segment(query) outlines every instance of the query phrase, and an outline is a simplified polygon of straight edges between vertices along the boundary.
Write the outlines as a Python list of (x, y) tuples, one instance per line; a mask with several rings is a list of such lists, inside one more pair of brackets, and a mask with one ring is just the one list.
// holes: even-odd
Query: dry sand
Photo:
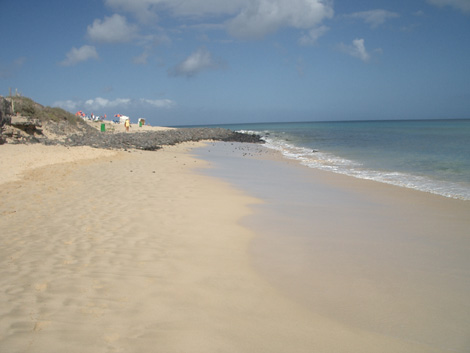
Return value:
[(0, 184), (8, 182), (21, 180), (25, 172), (38, 168), (59, 163), (65, 163), (69, 162), (74, 163), (81, 160), (87, 160), (116, 154), (116, 152), (108, 150), (94, 148), (86, 146), (73, 148), (62, 146), (48, 146), (37, 144), (32, 144), (28, 145), (22, 144), (5, 144), (0, 147)]
[[(205, 164), (187, 153), (196, 144), (185, 144), (154, 152), (120, 152), (97, 157), (30, 170), (20, 180), (0, 183), (0, 269), (0, 346), (2, 352), (263, 352), (434, 352), (413, 342), (399, 342), (391, 338), (345, 326), (309, 311), (287, 298), (253, 270), (247, 249), (255, 234), (240, 225), (239, 220), (250, 212), (249, 205), (259, 201), (239, 192), (220, 180), (195, 173), (191, 168)], [(8, 164), (9, 169), (26, 157), (20, 153)], [(49, 147), (49, 154), (62, 153), (59, 147)], [(2, 162), (2, 175), (7, 164)]]

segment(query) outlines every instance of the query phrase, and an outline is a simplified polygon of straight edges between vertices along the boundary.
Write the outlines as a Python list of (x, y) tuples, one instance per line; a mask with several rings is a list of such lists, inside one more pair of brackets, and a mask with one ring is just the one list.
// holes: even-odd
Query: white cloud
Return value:
[(175, 102), (169, 99), (157, 99), (153, 100), (147, 99), (140, 99), (141, 102), (149, 104), (158, 108), (170, 108), (174, 106), (175, 106)]
[(331, 18), (333, 15), (333, 10), (330, 1), (312, 0), (252, 0), (246, 8), (245, 6), (237, 16), (227, 22), (228, 30), (230, 34), (238, 38), (247, 39), (259, 39), (268, 34), (273, 33), (282, 27), (290, 27), (302, 29), (308, 29), (316, 26), (326, 18)]
[(117, 109), (137, 110), (142, 104), (142, 103), (151, 105), (158, 108), (171, 108), (177, 104), (169, 99), (157, 99), (153, 100), (144, 98), (137, 99), (125, 98), (118, 98), (111, 100), (100, 97), (83, 101), (79, 100), (79, 101), (68, 100), (55, 102), (53, 105), (65, 109), (74, 113), (78, 110), (83, 110), (86, 112), (102, 112), (108, 109)]
[(201, 48), (194, 52), (187, 58), (182, 62), (172, 69), (169, 73), (173, 76), (182, 76), (191, 77), (197, 74), (202, 71), (210, 69), (216, 69), (220, 67), (220, 64), (214, 61), (211, 54), (206, 48)]
[(352, 56), (360, 59), (365, 62), (366, 62), (370, 59), (370, 55), (367, 51), (364, 44), (364, 39), (356, 39), (352, 41), (352, 45), (346, 45), (341, 43), (339, 47), (341, 51), (342, 51)]
[(181, 0), (177, 1), (171, 0), (105, 0), (106, 5), (115, 10), (124, 11), (130, 13), (144, 23), (155, 22), (158, 18), (158, 11), (168, 11), (175, 16), (186, 16), (197, 17), (234, 14), (252, 0)]
[[(333, 17), (333, 0), (181, 0), (177, 1), (171, 0), (104, 0), (108, 6), (117, 11), (124, 11), (131, 14), (144, 23), (155, 22), (158, 18), (158, 12), (168, 12), (171, 16), (198, 18), (208, 17), (215, 18), (229, 18), (225, 23), (225, 27), (231, 35), (238, 38), (249, 39), (259, 39), (283, 27), (291, 27), (301, 29), (310, 29), (316, 27), (325, 19)], [(211, 24), (216, 27), (221, 24)]]
[[(120, 10), (128, 12), (134, 14), (140, 21), (145, 22), (149, 22), (157, 19), (156, 14), (152, 10), (152, 1), (144, 0), (135, 0), (131, 1), (125, 0), (105, 0), (105, 4), (116, 10)], [(159, 0), (154, 3), (160, 2)]]
[(308, 34), (302, 36), (299, 40), (299, 44), (304, 45), (311, 45), (315, 44), (318, 39), (319, 38), (325, 34), (329, 29), (328, 27), (324, 26), (320, 26), (320, 27), (312, 29), (308, 32)]
[(178, 16), (188, 16), (195, 17), (230, 14), (236, 13), (241, 8), (253, 1), (251, 0), (182, 0), (178, 1), (170, 0), (163, 1), (165, 5), (171, 7), (171, 11)]
[(363, 20), (367, 24), (369, 24), (373, 29), (383, 24), (387, 19), (396, 18), (400, 16), (396, 13), (381, 9), (372, 10), (354, 13), (344, 16), (350, 18)]
[(142, 36), (137, 44), (138, 45), (143, 47), (143, 51), (139, 56), (134, 56), (133, 60), (134, 64), (142, 65), (146, 65), (151, 54), (154, 48), (161, 45), (166, 44), (170, 44), (171, 40), (165, 33), (159, 33), (161, 34)]
[(71, 66), (83, 61), (91, 59), (98, 59), (99, 57), (95, 47), (94, 46), (84, 45), (78, 49), (74, 47), (66, 54), (66, 59), (59, 63), (64, 66)]
[(468, 0), (427, 0), (429, 3), (434, 5), (443, 7), (444, 6), (449, 6), (467, 13), (470, 13), (470, 1)]
[(103, 20), (97, 19), (94, 20), (93, 24), (87, 27), (87, 34), (92, 41), (103, 43), (121, 43), (130, 41), (137, 35), (137, 27), (134, 25), (128, 24), (126, 18), (115, 13), (112, 17), (107, 17)]
[(128, 105), (131, 101), (131, 99), (125, 98), (118, 98), (114, 100), (109, 100), (104, 98), (98, 97), (96, 98), (85, 101), (85, 106), (87, 106), (87, 108), (95, 109), (112, 108), (120, 106), (124, 106)]
[(52, 104), (52, 106), (62, 108), (68, 111), (73, 111), (77, 110), (79, 105), (77, 102), (71, 100), (67, 100), (65, 101), (57, 101)]

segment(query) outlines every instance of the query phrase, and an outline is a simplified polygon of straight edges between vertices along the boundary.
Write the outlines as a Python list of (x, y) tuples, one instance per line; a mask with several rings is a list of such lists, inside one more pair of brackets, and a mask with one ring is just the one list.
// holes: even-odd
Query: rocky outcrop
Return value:
[(208, 140), (257, 143), (265, 142), (257, 135), (252, 135), (244, 134), (221, 128), (180, 128), (170, 130), (150, 132), (131, 133), (104, 134), (99, 132), (82, 135), (71, 135), (65, 140), (64, 144), (71, 146), (90, 146), (98, 148), (114, 149), (131, 148), (145, 150), (156, 150), (165, 145), (174, 145), (182, 142)]
[(38, 137), (42, 135), (42, 124), (38, 119), (34, 119), (26, 117), (14, 115), (10, 117), (10, 121), (5, 124), (2, 128), (2, 134), (6, 142), (17, 143), (24, 143), (39, 142)]
[(1, 96), (0, 97), (0, 144), (6, 143), (6, 139), (1, 132), (2, 132), (3, 127), (8, 124), (10, 124), (12, 112), (12, 105), (10, 101)]
[(27, 117), (19, 116), (12, 116), (11, 119), (10, 125), (16, 128), (21, 130), (30, 135), (37, 134), (42, 134), (42, 124), (40, 120)]
[(9, 123), (9, 118), (12, 114), (12, 106), (10, 101), (1, 96), (0, 97), (0, 127), (7, 123)]
[(91, 126), (81, 119), (62, 109), (58, 108), (45, 107), (26, 97), (15, 96), (13, 97), (0, 98), (0, 112), (2, 118), (0, 128), (0, 143), (38, 143), (53, 144), (63, 142), (67, 136), (75, 134), (87, 134), (96, 131)]
[(14, 99), (10, 97), (6, 98), (0, 96), (0, 143), (25, 143), (38, 142), (37, 137), (42, 135), (42, 125), (41, 120), (17, 114), (14, 110)]

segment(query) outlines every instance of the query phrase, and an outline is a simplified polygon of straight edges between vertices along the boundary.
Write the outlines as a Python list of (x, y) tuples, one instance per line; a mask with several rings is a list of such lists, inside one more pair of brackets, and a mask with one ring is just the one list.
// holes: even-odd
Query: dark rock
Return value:
[(27, 117), (19, 116), (12, 116), (11, 119), (10, 125), (25, 132), (29, 135), (40, 134), (42, 134), (42, 128), (41, 130), (42, 125), (40, 121), (37, 119), (32, 119)]
[(10, 117), (12, 114), (12, 106), (11, 101), (5, 98), (0, 96), (0, 128), (4, 126), (5, 124), (9, 124), (10, 122)]
[(173, 145), (184, 142), (193, 141), (211, 140), (218, 141), (227, 141), (257, 143), (265, 143), (258, 135), (249, 135), (235, 132), (227, 129), (217, 128), (182, 128), (162, 131), (135, 133), (104, 134), (97, 132), (91, 132), (87, 134), (75, 134), (67, 137), (64, 144), (72, 146), (81, 146), (85, 145), (98, 148), (115, 149), (126, 149), (131, 148), (150, 151), (154, 151), (159, 149), (166, 145)]

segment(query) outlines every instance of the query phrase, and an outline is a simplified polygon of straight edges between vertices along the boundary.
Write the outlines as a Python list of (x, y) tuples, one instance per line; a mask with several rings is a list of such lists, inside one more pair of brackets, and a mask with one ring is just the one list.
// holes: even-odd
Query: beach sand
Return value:
[(86, 146), (73, 148), (62, 146), (48, 146), (37, 144), (5, 144), (0, 147), (0, 185), (7, 182), (18, 181), (22, 179), (25, 173), (34, 169), (60, 163), (75, 163), (82, 160), (88, 160), (106, 156), (111, 156), (117, 153), (111, 150), (97, 149)]
[[(221, 179), (201, 174), (209, 164), (194, 157), (190, 151), (201, 144), (188, 143), (153, 152), (139, 151), (116, 152), (91, 150), (89, 155), (34, 169), (39, 165), (26, 163), (26, 167), (16, 168), (31, 150), (42, 146), (12, 146), (20, 149), (14, 159), (2, 163), (2, 174), (9, 168), (19, 170), (0, 184), (0, 269), (0, 348), (6, 352), (296, 352), (443, 352), (426, 344), (402, 339), (349, 324), (314, 310), (279, 287), (254, 262), (252, 247), (259, 236), (241, 223), (262, 202)], [(63, 153), (60, 147), (46, 147), (50, 156)]]

